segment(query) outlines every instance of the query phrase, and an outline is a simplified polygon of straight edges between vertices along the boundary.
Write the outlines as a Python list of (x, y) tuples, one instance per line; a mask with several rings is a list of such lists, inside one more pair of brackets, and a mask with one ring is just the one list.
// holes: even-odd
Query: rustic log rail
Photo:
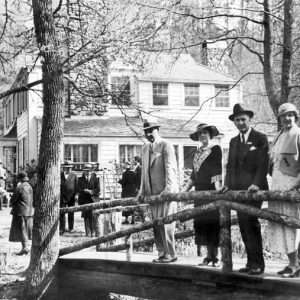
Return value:
[(146, 197), (142, 203), (136, 197), (122, 199), (99, 201), (98, 197), (94, 197), (95, 203), (72, 207), (60, 208), (60, 212), (64, 213), (93, 210), (98, 209), (107, 209), (115, 207), (134, 206), (142, 204), (149, 204), (157, 202), (168, 202), (173, 201), (180, 202), (195, 203), (200, 204), (205, 201), (217, 201), (222, 200), (238, 202), (253, 201), (278, 201), (285, 202), (300, 203), (300, 194), (295, 191), (284, 192), (280, 191), (259, 191), (255, 193), (250, 193), (246, 191), (228, 191), (225, 195), (214, 191), (193, 191), (195, 192), (175, 193), (168, 193), (162, 196), (159, 195)]
[[(127, 241), (131, 234), (152, 228), (156, 224), (158, 225), (171, 223), (175, 221), (186, 221), (194, 218), (199, 215), (216, 209), (220, 209), (220, 215), (221, 233), (220, 244), (222, 256), (222, 271), (227, 272), (232, 271), (231, 230), (230, 210), (241, 211), (263, 219), (296, 228), (300, 228), (300, 220), (243, 204), (244, 201), (276, 201), (300, 203), (300, 194), (295, 191), (284, 192), (276, 191), (259, 191), (256, 193), (251, 193), (244, 191), (230, 191), (225, 194), (221, 194), (211, 191), (202, 191), (200, 192), (192, 192), (172, 194), (167, 194), (148, 197), (144, 199), (143, 203), (140, 203), (137, 198), (120, 199), (108, 201), (104, 201), (91, 204), (61, 209), (61, 213), (81, 211), (96, 210), (97, 214), (105, 213), (113, 211), (122, 211), (123, 208), (127, 210), (126, 205), (132, 209), (138, 208), (142, 205), (153, 203), (157, 201), (163, 202), (167, 201), (188, 202), (192, 201), (200, 204), (204, 201), (214, 201), (208, 204), (204, 204), (194, 209), (187, 209), (161, 219), (154, 220), (123, 230), (77, 244), (73, 246), (60, 249), (60, 255), (71, 253), (95, 245), (99, 245), (118, 238), (125, 237)], [(129, 247), (128, 244), (123, 246), (115, 245), (116, 249)]]

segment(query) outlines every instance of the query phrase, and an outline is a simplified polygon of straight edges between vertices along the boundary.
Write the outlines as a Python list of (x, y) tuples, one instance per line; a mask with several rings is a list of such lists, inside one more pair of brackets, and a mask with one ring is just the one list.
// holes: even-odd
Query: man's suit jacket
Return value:
[[(78, 188), (77, 192), (79, 193), (78, 204), (81, 205), (85, 204), (92, 203), (94, 202), (92, 196), (95, 196), (99, 194), (100, 190), (100, 185), (99, 178), (97, 178), (95, 174), (91, 174), (89, 182), (88, 182), (86, 177), (87, 176), (83, 175), (78, 179)], [(85, 193), (84, 190), (87, 189), (91, 190), (91, 194)]]
[(77, 191), (77, 189), (78, 179), (76, 174), (72, 172), (70, 172), (66, 180), (63, 172), (61, 172), (61, 201), (64, 203), (71, 203), (75, 201), (75, 195)]
[(141, 186), (141, 194), (151, 195), (155, 195), (159, 194), (164, 191), (173, 193), (178, 192), (177, 173), (177, 163), (175, 154), (174, 149), (172, 145), (167, 139), (159, 138), (154, 144), (153, 154), (150, 161), (150, 144), (146, 144), (143, 148), (143, 156)]
[(33, 208), (33, 191), (31, 185), (27, 182), (21, 182), (16, 188), (10, 200), (10, 202), (12, 206), (12, 210), (11, 214), (13, 215), (20, 216), (33, 216), (34, 211)]
[[(228, 163), (226, 168), (225, 185), (230, 189), (237, 190), (242, 189), (246, 189), (253, 184), (264, 190), (268, 189), (268, 185), (266, 177), (268, 170), (269, 161), (268, 156), (268, 143), (267, 136), (257, 131), (252, 128), (243, 151), (241, 154), (239, 135), (231, 139), (229, 149)], [(240, 173), (236, 174), (238, 167), (240, 168)], [(240, 159), (240, 164), (238, 165), (238, 155)]]

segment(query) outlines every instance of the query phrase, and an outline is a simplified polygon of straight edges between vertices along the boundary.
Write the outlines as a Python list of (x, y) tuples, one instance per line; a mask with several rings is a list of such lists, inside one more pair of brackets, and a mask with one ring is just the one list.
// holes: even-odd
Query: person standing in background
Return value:
[[(66, 161), (62, 166), (61, 179), (61, 188), (60, 207), (71, 207), (75, 205), (75, 197), (77, 190), (78, 179), (76, 174), (72, 172), (71, 171), (71, 170), (73, 166), (71, 162), (70, 161)], [(72, 232), (74, 228), (74, 213), (68, 213), (68, 228), (70, 232)], [(64, 234), (65, 230), (66, 232), (65, 214), (60, 214), (60, 234)]]
[(22, 250), (16, 254), (19, 255), (26, 255), (29, 253), (28, 240), (32, 238), (32, 231), (34, 210), (33, 205), (33, 193), (32, 188), (28, 182), (29, 180), (27, 176), (26, 172), (22, 171), (18, 173), (18, 179), (19, 183), (12, 196), (10, 200), (12, 207), (11, 215), (13, 216), (10, 230), (9, 239), (10, 242), (21, 242), (22, 246)]
[[(134, 197), (136, 196), (137, 184), (137, 180), (136, 173), (132, 170), (132, 166), (130, 162), (126, 162), (125, 161), (124, 166), (126, 170), (123, 172), (122, 177), (118, 182), (122, 186), (122, 190), (121, 197), (123, 198)], [(132, 219), (131, 223), (134, 224), (134, 216), (132, 211), (125, 211), (121, 214), (125, 217), (125, 219), (124, 223), (127, 224), (129, 223), (128, 218), (131, 214), (132, 218)]]
[[(94, 202), (92, 196), (97, 196), (100, 192), (100, 183), (98, 178), (95, 173), (91, 173), (92, 168), (92, 164), (85, 164), (83, 169), (83, 173), (81, 177), (79, 177), (78, 182), (77, 197), (78, 195), (78, 204), (81, 205), (92, 203)], [(83, 211), (81, 216), (84, 220), (85, 230), (86, 236), (93, 236), (94, 232), (94, 224), (93, 211)]]

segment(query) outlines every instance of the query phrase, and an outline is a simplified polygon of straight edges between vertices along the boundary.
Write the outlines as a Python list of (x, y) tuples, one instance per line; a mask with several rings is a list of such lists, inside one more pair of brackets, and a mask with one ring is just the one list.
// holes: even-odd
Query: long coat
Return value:
[[(226, 169), (225, 186), (229, 187), (229, 189), (238, 190), (246, 189), (253, 184), (264, 190), (268, 189), (268, 185), (266, 177), (268, 170), (269, 163), (268, 152), (268, 143), (267, 136), (257, 131), (252, 128), (245, 146), (242, 151), (239, 147), (240, 143), (239, 141), (240, 137), (239, 135), (231, 139), (229, 149), (228, 163)], [(238, 174), (237, 175), (238, 169), (242, 170), (243, 177)]]
[(117, 182), (122, 185), (122, 191), (121, 196), (122, 198), (133, 197), (136, 195), (137, 181), (137, 177), (135, 172), (129, 169), (126, 169), (124, 173), (122, 175), (122, 179), (121, 179)]
[[(153, 150), (150, 149), (150, 144), (146, 144), (143, 148), (143, 157), (141, 187), (140, 195), (157, 195), (164, 191), (173, 193), (178, 191), (177, 176), (176, 178), (177, 170), (177, 164), (174, 149), (170, 142), (162, 138), (158, 138), (154, 144)], [(171, 224), (166, 224), (153, 227), (156, 246), (158, 251), (158, 257), (167, 256), (176, 257), (174, 231), (175, 233), (175, 221)], [(150, 205), (151, 214), (153, 219), (161, 218), (177, 212), (177, 203), (173, 201), (169, 203), (155, 203)]]
[(75, 197), (77, 190), (78, 179), (76, 174), (72, 172), (70, 172), (66, 180), (63, 172), (61, 172), (61, 201), (62, 203), (74, 205), (75, 201)]
[(21, 182), (16, 188), (10, 200), (10, 202), (12, 206), (12, 210), (11, 214), (17, 216), (24, 216), (28, 217), (33, 216), (34, 212), (33, 205), (33, 191), (31, 185), (27, 182)]
[[(99, 178), (97, 178), (95, 174), (91, 174), (89, 182), (87, 180), (85, 174), (83, 174), (78, 180), (78, 187), (77, 191), (79, 195), (78, 202), (79, 205), (88, 204), (88, 203), (92, 203), (94, 202), (92, 196), (97, 195), (100, 193), (100, 185)], [(82, 217), (84, 218), (89, 217), (92, 215), (92, 211), (88, 211), (86, 212), (82, 212)], [(91, 190), (91, 194), (83, 192), (86, 188), (87, 189)]]
[(177, 165), (176, 158), (172, 144), (166, 139), (161, 138), (156, 142), (154, 144), (153, 155), (150, 156), (150, 144), (146, 144), (143, 148), (143, 159), (141, 191), (142, 194), (151, 195), (155, 195), (159, 194), (164, 191), (172, 193), (178, 192), (178, 186), (176, 174), (177, 174)]
[(31, 239), (32, 231), (32, 219), (34, 213), (33, 204), (33, 191), (31, 185), (27, 182), (21, 182), (16, 188), (10, 200), (12, 207), (11, 213), (13, 216), (9, 237), (9, 241), (14, 242), (23, 242), (27, 240), (27, 239)]

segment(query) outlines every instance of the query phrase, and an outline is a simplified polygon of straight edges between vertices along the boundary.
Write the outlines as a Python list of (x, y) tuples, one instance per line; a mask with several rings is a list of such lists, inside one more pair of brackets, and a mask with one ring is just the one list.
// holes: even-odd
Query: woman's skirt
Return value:
[[(269, 235), (269, 247), (272, 252), (279, 252), (285, 254), (291, 253), (297, 251), (300, 240), (300, 229), (290, 227), (277, 223), (269, 222), (268, 237)], [(300, 205), (296, 203), (270, 201), (268, 204), (268, 209), (273, 212), (295, 218), (300, 220)], [(278, 169), (274, 169), (272, 176), (272, 183), (271, 190), (277, 190), (286, 191), (292, 188), (295, 184), (296, 178), (283, 173)]]
[(9, 237), (9, 241), (12, 242), (22, 242), (33, 239), (32, 238), (33, 217), (23, 216), (19, 216), (13, 215), (10, 231)]

